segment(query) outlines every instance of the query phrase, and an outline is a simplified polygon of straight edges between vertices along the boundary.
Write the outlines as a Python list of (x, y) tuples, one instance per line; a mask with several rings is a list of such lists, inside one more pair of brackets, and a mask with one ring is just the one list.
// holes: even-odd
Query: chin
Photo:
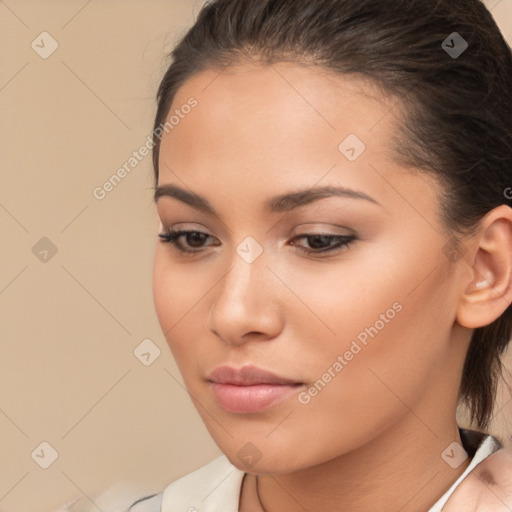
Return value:
[(227, 456), (231, 463), (240, 470), (248, 473), (257, 475), (274, 474), (285, 474), (294, 472), (301, 468), (275, 460), (266, 460), (265, 462), (262, 460), (252, 465), (247, 465), (239, 460), (236, 455), (232, 457)]
[(248, 444), (239, 450), (233, 449), (225, 450), (221, 448), (223, 452), (232, 464), (240, 470), (252, 474), (283, 474), (292, 473), (299, 470), (307, 468), (312, 464), (306, 460), (297, 458), (297, 452), (301, 450), (294, 450), (293, 454), (284, 453), (282, 448), (277, 447), (272, 449), (267, 447), (261, 451), (256, 451), (253, 445)]

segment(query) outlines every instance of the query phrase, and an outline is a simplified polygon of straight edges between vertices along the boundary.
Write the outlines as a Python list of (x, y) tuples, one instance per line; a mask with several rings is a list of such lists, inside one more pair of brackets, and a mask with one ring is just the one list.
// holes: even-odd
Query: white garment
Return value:
[[(239, 498), (244, 472), (230, 463), (226, 456), (222, 455), (211, 462), (177, 480), (166, 487), (163, 493), (154, 498), (154, 506), (149, 508), (140, 508), (133, 507), (129, 512), (238, 512)], [(472, 470), (483, 460), (501, 447), (500, 442), (491, 435), (487, 435), (481, 442), (469, 465), (464, 472), (435, 504), (427, 512), (440, 512), (447, 501), (457, 487)]]
[(475, 467), (478, 464), (501, 447), (499, 441), (494, 437), (489, 435), (484, 439), (471, 461), (469, 465), (464, 472), (454, 483), (442, 497), (430, 508), (428, 512), (441, 512), (443, 507), (446, 503), (457, 487)]

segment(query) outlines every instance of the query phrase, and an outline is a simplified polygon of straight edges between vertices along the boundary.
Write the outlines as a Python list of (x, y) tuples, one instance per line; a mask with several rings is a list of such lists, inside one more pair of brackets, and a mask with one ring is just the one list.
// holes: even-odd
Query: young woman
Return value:
[[(193, 402), (223, 456), (171, 484), (161, 494), (136, 500), (130, 511), (195, 512), (401, 511), (412, 512), (512, 511), (512, 453), (488, 432), (502, 356), (510, 340), (512, 315), (512, 54), (486, 7), (478, 0), (215, 0), (205, 4), (197, 20), (172, 53), (173, 61), (160, 84), (154, 132), (155, 199), (160, 229), (154, 264), (154, 299), (159, 320)], [(478, 431), (459, 428), (456, 417), (458, 403), (467, 405)]]

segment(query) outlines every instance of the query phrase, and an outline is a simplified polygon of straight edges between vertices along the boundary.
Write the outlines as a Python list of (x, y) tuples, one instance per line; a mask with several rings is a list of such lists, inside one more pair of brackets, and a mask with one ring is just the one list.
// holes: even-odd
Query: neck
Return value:
[(303, 510), (313, 512), (322, 510), (360, 512), (376, 509), (405, 512), (427, 511), (448, 489), (466, 469), (470, 461), (469, 457), (455, 469), (440, 456), (453, 441), (462, 445), (455, 419), (448, 421), (443, 425), (425, 426), (416, 415), (410, 413), (403, 417), (401, 422), (392, 426), (364, 446), (325, 463), (289, 474), (277, 475), (263, 475), (258, 477), (258, 493), (262, 508), (267, 512), (295, 512)]

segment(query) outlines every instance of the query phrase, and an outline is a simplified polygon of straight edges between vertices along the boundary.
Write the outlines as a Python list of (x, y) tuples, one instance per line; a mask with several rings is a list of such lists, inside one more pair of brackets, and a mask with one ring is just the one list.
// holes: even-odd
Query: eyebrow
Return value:
[[(361, 191), (354, 190), (338, 186), (324, 186), (285, 193), (272, 197), (266, 200), (264, 204), (265, 210), (271, 213), (287, 212), (318, 200), (330, 197), (341, 197), (355, 199), (361, 199), (382, 206), (379, 202)], [(166, 184), (154, 187), (154, 201), (157, 202), (159, 198), (163, 196), (172, 197), (188, 205), (201, 212), (220, 217), (206, 198), (172, 184)]]

